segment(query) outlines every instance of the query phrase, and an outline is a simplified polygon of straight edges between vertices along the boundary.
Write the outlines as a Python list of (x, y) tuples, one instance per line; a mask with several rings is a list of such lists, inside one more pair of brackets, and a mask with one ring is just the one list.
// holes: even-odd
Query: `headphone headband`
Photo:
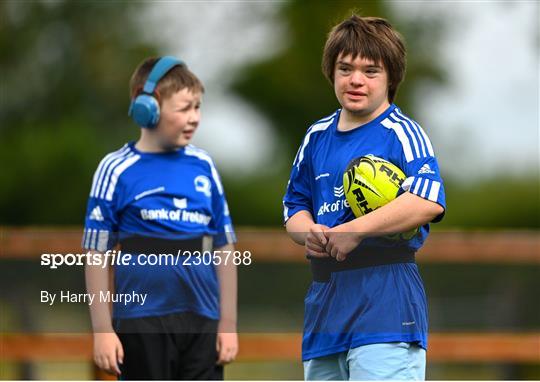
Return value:
[(184, 64), (184, 62), (172, 56), (165, 56), (160, 58), (158, 62), (153, 67), (143, 88), (143, 92), (147, 94), (153, 94), (158, 83), (160, 79), (164, 76), (175, 66)]
[(128, 115), (132, 117), (135, 122), (141, 127), (148, 128), (152, 128), (156, 126), (160, 117), (160, 109), (158, 100), (155, 98), (154, 93), (158, 82), (175, 66), (184, 64), (183, 61), (171, 56), (164, 56), (157, 61), (150, 72), (142, 90), (142, 94), (137, 94), (130, 104)]

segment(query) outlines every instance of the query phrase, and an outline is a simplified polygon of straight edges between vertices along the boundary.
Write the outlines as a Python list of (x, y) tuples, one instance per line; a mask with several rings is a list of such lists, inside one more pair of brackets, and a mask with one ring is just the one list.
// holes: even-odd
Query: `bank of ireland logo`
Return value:
[(206, 197), (211, 197), (211, 183), (208, 177), (202, 175), (198, 175), (194, 180), (195, 191), (202, 192)]
[(334, 187), (334, 196), (338, 198), (344, 196), (344, 187), (342, 186), (340, 187)]
[(320, 216), (324, 215), (328, 213), (335, 213), (349, 207), (347, 200), (343, 198), (344, 194), (344, 189), (343, 185), (339, 187), (333, 187), (333, 196), (337, 199), (330, 203), (325, 201), (323, 203), (319, 208), (317, 215)]

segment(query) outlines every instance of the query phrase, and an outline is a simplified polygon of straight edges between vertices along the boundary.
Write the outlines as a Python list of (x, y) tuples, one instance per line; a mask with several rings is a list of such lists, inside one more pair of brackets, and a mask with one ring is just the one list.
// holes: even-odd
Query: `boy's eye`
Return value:
[(370, 68), (366, 70), (366, 73), (369, 74), (376, 74), (380, 72), (381, 71), (377, 68)]

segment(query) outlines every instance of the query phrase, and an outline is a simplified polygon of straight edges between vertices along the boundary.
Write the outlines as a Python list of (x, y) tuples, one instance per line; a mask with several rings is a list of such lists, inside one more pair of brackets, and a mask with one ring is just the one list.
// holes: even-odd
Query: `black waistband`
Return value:
[(158, 238), (138, 236), (131, 236), (131, 237), (121, 240), (121, 248), (124, 253), (137, 254), (143, 253), (146, 254), (155, 254), (164, 253), (177, 255), (178, 253), (187, 255), (187, 252), (202, 251), (203, 249), (203, 237), (196, 238), (192, 239), (178, 240)]
[(329, 282), (331, 277), (331, 273), (361, 268), (398, 263), (415, 263), (415, 251), (401, 248), (359, 247), (351, 252), (344, 261), (339, 262), (333, 258), (316, 258), (307, 256), (311, 263), (311, 269), (314, 281), (321, 282)]

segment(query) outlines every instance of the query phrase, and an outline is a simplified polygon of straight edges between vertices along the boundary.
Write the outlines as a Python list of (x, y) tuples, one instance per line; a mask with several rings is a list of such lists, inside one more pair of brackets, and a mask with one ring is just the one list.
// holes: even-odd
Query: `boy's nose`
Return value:
[(365, 84), (365, 78), (364, 74), (359, 71), (353, 71), (352, 76), (351, 74), (350, 81), (351, 85), (357, 86), (361, 86)]
[(189, 115), (188, 122), (194, 124), (194, 123), (198, 123), (200, 119), (200, 114), (199, 110), (193, 110)]

